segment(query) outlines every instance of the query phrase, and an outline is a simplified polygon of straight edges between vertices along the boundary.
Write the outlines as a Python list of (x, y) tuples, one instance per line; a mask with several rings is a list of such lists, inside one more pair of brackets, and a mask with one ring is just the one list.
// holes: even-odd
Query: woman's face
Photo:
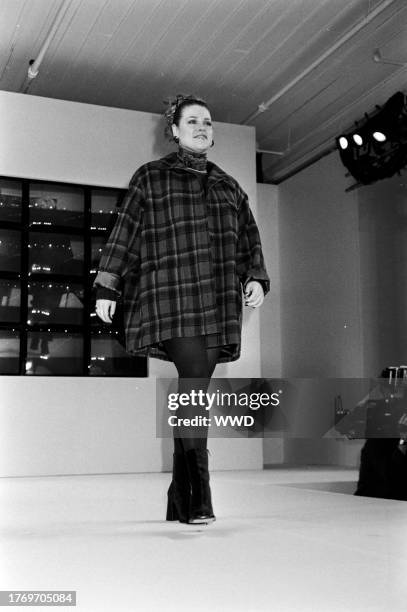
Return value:
[(173, 135), (179, 138), (179, 142), (182, 147), (193, 152), (205, 152), (211, 147), (213, 136), (213, 132), (211, 116), (207, 108), (193, 104), (185, 107), (182, 112), (178, 127), (175, 123), (172, 127), (173, 131)]

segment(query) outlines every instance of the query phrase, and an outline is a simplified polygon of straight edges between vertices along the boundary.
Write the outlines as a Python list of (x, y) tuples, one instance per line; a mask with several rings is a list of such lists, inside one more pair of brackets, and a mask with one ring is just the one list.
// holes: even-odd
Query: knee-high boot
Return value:
[(188, 522), (192, 524), (199, 523), (208, 523), (216, 520), (213, 512), (210, 487), (209, 482), (208, 457), (208, 449), (193, 448), (186, 451), (185, 455), (190, 484), (191, 484), (191, 496)]
[(188, 523), (189, 517), (189, 510), (191, 493), (191, 489), (187, 467), (184, 453), (173, 453), (173, 465), (172, 480), (167, 493), (168, 498), (166, 520), (171, 521), (177, 520), (183, 523)]

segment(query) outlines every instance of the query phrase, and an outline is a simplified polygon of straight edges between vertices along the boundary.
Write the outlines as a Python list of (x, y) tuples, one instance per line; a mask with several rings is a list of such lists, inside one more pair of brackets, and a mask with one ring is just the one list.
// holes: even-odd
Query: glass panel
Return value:
[(107, 237), (101, 236), (96, 237), (94, 236), (91, 240), (91, 265), (90, 274), (96, 273), (98, 268), (103, 249), (107, 239)]
[(19, 231), (0, 229), (0, 270), (5, 271), (16, 272), (20, 272), (21, 248), (21, 235)]
[(20, 304), (21, 294), (20, 281), (14, 280), (0, 279), (0, 323), (9, 322), (15, 322), (20, 320)]
[(82, 237), (70, 235), (50, 233), (43, 233), (31, 232), (29, 240), (29, 270), (32, 274), (39, 273), (55, 273), (77, 275), (83, 275), (84, 244)]
[(29, 221), (31, 226), (35, 225), (46, 226), (83, 227), (84, 221), (84, 193), (83, 189), (77, 187), (49, 185), (45, 184), (34, 184), (30, 186), (29, 211)]
[(53, 332), (28, 332), (28, 338), (26, 368), (26, 375), (80, 375), (83, 371), (83, 339), (80, 334)]
[(19, 333), (13, 330), (0, 330), (0, 374), (19, 374), (19, 354), (20, 344)]
[(117, 204), (123, 194), (118, 190), (106, 190), (98, 189), (96, 190), (92, 190), (91, 203), (91, 229), (98, 230), (106, 230), (109, 234), (114, 222)]
[(22, 191), (22, 187), (20, 182), (13, 181), (4, 179), (0, 179), (0, 221), (20, 222), (21, 218)]
[(137, 376), (142, 377), (147, 376), (147, 359), (134, 357), (130, 356), (125, 350), (118, 340), (118, 332), (113, 331), (109, 332), (100, 331), (96, 334), (92, 334), (91, 343), (91, 363), (89, 367), (89, 376), (126, 376), (133, 377)]
[(83, 305), (84, 293), (83, 286), (75, 283), (69, 283), (47, 282), (33, 282), (28, 285), (28, 325), (37, 324), (77, 324), (79, 325), (83, 323)]

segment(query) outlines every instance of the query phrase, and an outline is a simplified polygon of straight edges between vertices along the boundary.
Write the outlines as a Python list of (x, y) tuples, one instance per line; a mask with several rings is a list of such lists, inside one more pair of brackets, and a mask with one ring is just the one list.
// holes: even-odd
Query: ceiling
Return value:
[[(85, 103), (160, 113), (163, 109), (163, 100), (177, 93), (195, 93), (208, 101), (215, 121), (255, 125), (258, 150), (275, 151), (262, 155), (265, 181), (278, 183), (335, 147), (335, 136), (351, 127), (354, 121), (384, 102), (394, 93), (407, 88), (407, 0), (0, 0), (0, 89)], [(37, 77), (29, 82), (26, 77), (30, 59), (38, 59), (50, 28), (57, 18), (57, 27), (43, 56)], [(375, 62), (372, 55), (379, 48), (382, 57), (402, 65)]]

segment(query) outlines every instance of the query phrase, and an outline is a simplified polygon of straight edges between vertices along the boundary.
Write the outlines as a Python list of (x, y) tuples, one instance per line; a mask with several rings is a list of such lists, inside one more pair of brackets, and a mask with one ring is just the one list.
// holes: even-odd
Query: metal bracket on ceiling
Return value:
[(374, 52), (372, 58), (375, 63), (380, 63), (393, 65), (402, 67), (407, 66), (407, 62), (403, 62), (398, 60), (391, 60), (387, 58), (383, 58), (382, 56), (379, 48), (376, 48)]
[(271, 154), (269, 155), (283, 156), (285, 155), (287, 151), (276, 151), (272, 150), (256, 149), (256, 153)]
[(43, 60), (45, 54), (57, 31), (70, 5), (71, 0), (63, 0), (59, 8), (49, 29), (46, 37), (37, 55), (36, 59), (30, 59), (28, 70), (21, 88), (21, 93), (27, 93), (30, 86), (39, 73), (39, 68)]
[(284, 156), (290, 152), (291, 150), (291, 129), (289, 129), (288, 134), (287, 142), (287, 146), (285, 150), (281, 151), (271, 150), (256, 148), (256, 153), (261, 153), (278, 156)]
[(349, 30), (321, 55), (291, 81), (285, 85), (282, 89), (277, 92), (268, 100), (258, 105), (256, 110), (239, 123), (243, 125), (250, 123), (260, 115), (269, 110), (272, 105), (295, 86), (299, 82), (305, 78), (316, 68), (333, 54), (337, 50), (382, 13), (391, 5), (398, 0), (382, 0), (382, 2), (371, 11), (368, 15)]

